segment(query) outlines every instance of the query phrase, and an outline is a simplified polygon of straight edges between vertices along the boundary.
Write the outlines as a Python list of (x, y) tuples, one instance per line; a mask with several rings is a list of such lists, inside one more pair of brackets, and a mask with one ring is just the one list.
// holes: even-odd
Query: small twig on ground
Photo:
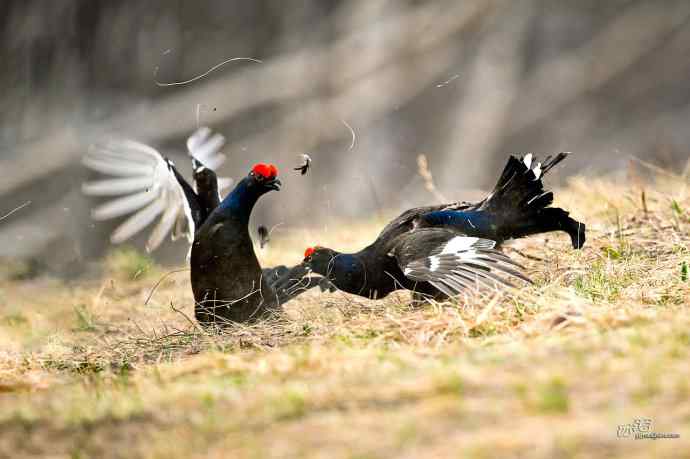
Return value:
[(192, 326), (194, 328), (198, 331), (203, 334), (206, 334), (206, 332), (197, 322), (193, 320), (183, 311), (176, 308), (175, 307), (173, 302), (171, 300), (170, 305), (172, 311), (177, 313), (183, 316)]
[(153, 295), (162, 282), (164, 280), (170, 275), (172, 274), (189, 270), (189, 268), (181, 268), (183, 269), (179, 269), (171, 271), (165, 274), (159, 279), (151, 290), (144, 303), (144, 305), (147, 305)]

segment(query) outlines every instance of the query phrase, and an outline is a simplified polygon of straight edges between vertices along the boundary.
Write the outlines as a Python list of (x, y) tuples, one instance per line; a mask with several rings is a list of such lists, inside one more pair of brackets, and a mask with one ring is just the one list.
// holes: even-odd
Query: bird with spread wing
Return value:
[(133, 140), (116, 140), (94, 144), (83, 159), (84, 165), (93, 170), (112, 177), (83, 183), (82, 190), (88, 196), (115, 197), (91, 210), (94, 220), (102, 221), (128, 216), (113, 232), (110, 238), (112, 243), (122, 243), (156, 222), (146, 245), (146, 250), (150, 252), (157, 249), (169, 233), (174, 240), (185, 235), (191, 245), (196, 230), (221, 200), (220, 193), (232, 186), (233, 180), (229, 178), (217, 178), (214, 171), (223, 164), (226, 158), (221, 151), (226, 139), (219, 133), (214, 133), (207, 127), (200, 127), (187, 140), (188, 155), (192, 158), (194, 187), (190, 186), (181, 176), (173, 162), (152, 147)]

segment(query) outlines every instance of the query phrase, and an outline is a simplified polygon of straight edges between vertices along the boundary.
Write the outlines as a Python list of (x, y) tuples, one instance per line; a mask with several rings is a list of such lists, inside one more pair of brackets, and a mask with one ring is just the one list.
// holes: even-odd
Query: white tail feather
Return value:
[(523, 162), (527, 168), (528, 170), (529, 168), (530, 170), (533, 158), (533, 157), (532, 153), (529, 153), (525, 155), (523, 159)]
[(199, 145), (205, 141), (211, 133), (211, 129), (205, 126), (202, 126), (195, 131), (187, 140), (187, 147), (191, 155), (193, 151), (197, 149)]
[(207, 159), (211, 156), (218, 154), (219, 150), (224, 146), (225, 142), (225, 138), (220, 134), (214, 134), (210, 139), (199, 145), (193, 150), (190, 151), (196, 158), (203, 162), (204, 159)]

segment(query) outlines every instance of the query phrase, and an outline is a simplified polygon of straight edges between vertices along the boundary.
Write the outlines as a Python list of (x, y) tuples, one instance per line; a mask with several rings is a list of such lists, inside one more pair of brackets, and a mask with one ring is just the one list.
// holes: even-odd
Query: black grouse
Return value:
[(267, 192), (280, 189), (280, 182), (277, 178), (277, 169), (274, 165), (257, 164), (245, 178), (240, 181), (234, 189), (211, 213), (197, 231), (192, 246), (190, 263), (192, 287), (196, 301), (195, 316), (200, 323), (221, 325), (228, 322), (244, 322), (253, 321), (279, 310), (280, 301), (270, 283), (264, 280), (264, 275), (255, 254), (248, 227), (250, 215), (258, 199)]
[(356, 253), (349, 254), (322, 247), (307, 248), (303, 262), (290, 270), (276, 284), (277, 289), (290, 291), (300, 277), (313, 272), (325, 277), (340, 290), (370, 298), (381, 298), (398, 289), (407, 289), (437, 298), (455, 295), (469, 288), (484, 285), (511, 284), (511, 279), (529, 280), (521, 273), (519, 265), (496, 249), (504, 240), (553, 231), (563, 231), (569, 234), (574, 248), (581, 248), (585, 241), (585, 225), (572, 219), (564, 209), (551, 207), (554, 193), (544, 190), (541, 177), (566, 157), (567, 153), (560, 153), (539, 164), (530, 153), (521, 158), (511, 156), (495, 188), (488, 197), (477, 203), (456, 203), (410, 209), (389, 223), (372, 244)]
[[(142, 230), (160, 216), (146, 246), (148, 251), (153, 251), (160, 245), (166, 235), (172, 231), (174, 236), (185, 233), (191, 243), (208, 218), (221, 204), (219, 190), (231, 185), (231, 179), (217, 178), (214, 171), (226, 158), (219, 152), (224, 143), (224, 138), (219, 134), (212, 135), (209, 128), (200, 128), (186, 142), (192, 159), (194, 188), (184, 179), (171, 161), (149, 146), (133, 141), (115, 141), (94, 145), (84, 160), (85, 165), (99, 172), (117, 177), (85, 183), (83, 187), (85, 194), (100, 196), (125, 195), (94, 208), (93, 215), (95, 219), (103, 220), (134, 213), (116, 229), (111, 237), (113, 243), (123, 242)], [(224, 278), (217, 273), (210, 274), (193, 261), (191, 267), (195, 298), (208, 298), (208, 287), (230, 283), (236, 285), (234, 276)], [(248, 196), (245, 192), (248, 179), (263, 183), (265, 192), (278, 187), (279, 181), (275, 180), (276, 166), (257, 165), (246, 179), (222, 202), (227, 203), (232, 195), (237, 203), (237, 197)], [(240, 308), (254, 302), (253, 299), (236, 305), (237, 312), (229, 313), (219, 305), (228, 288), (213, 289), (216, 300), (216, 312), (211, 312), (230, 320), (240, 320), (244, 317), (259, 317), (263, 311), (260, 307), (256, 314), (239, 312)], [(268, 290), (267, 284), (275, 281), (288, 270), (285, 266), (263, 269), (258, 277), (264, 285), (263, 294)], [(202, 322), (209, 323), (209, 301), (202, 306), (197, 303), (196, 312)], [(198, 246), (209, 247), (213, 246), (213, 238), (196, 241)], [(247, 253), (247, 264), (258, 264), (252, 250)], [(206, 250), (199, 248), (196, 259), (203, 260)], [(281, 303), (290, 299), (287, 293), (276, 300)], [(247, 199), (248, 213), (256, 201)], [(270, 301), (264, 306), (268, 310), (273, 306)], [(226, 206), (223, 216), (231, 213)], [(221, 249), (220, 254), (228, 255), (227, 251)], [(265, 180), (271, 173), (274, 178)]]

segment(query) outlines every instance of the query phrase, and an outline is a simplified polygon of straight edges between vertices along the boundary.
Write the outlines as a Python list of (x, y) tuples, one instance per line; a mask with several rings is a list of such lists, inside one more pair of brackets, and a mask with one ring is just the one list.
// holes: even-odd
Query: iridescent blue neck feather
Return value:
[(240, 181), (230, 194), (221, 202), (218, 208), (218, 213), (222, 216), (228, 218), (234, 218), (246, 223), (248, 223), (253, 208), (260, 196), (264, 194), (267, 190), (263, 189), (255, 183), (253, 183), (251, 178), (247, 177)]

